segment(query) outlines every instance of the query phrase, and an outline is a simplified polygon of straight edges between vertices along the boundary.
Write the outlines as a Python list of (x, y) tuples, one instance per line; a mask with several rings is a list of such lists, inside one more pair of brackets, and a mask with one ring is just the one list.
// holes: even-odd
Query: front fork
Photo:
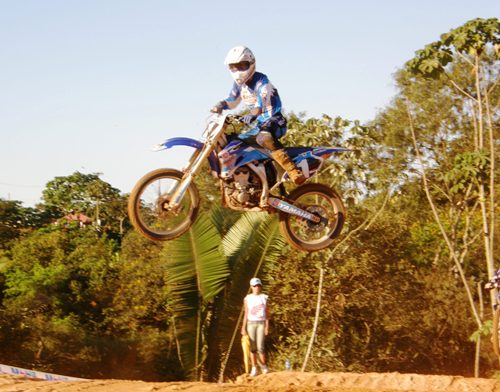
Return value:
[(199, 171), (205, 159), (207, 159), (210, 154), (212, 150), (212, 144), (207, 144), (200, 150), (196, 149), (195, 151), (189, 160), (188, 164), (184, 170), (184, 174), (181, 180), (176, 187), (171, 198), (169, 200), (167, 209), (175, 211), (180, 205), (194, 177)]

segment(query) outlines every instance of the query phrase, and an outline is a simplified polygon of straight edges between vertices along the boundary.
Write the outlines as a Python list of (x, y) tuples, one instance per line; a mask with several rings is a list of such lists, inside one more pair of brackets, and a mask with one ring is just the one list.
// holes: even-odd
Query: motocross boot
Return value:
[(290, 158), (284, 149), (279, 149), (271, 152), (273, 158), (283, 169), (287, 171), (288, 174), (291, 179), (296, 185), (300, 185), (305, 182), (306, 178), (300, 170), (296, 166)]

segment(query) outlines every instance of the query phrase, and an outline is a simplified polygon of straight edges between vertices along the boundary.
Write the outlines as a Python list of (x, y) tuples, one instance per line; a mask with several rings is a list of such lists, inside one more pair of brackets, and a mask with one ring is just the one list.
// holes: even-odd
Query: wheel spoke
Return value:
[(140, 180), (132, 192), (129, 202), (129, 215), (134, 226), (143, 234), (149, 238), (157, 240), (164, 240), (176, 238), (187, 230), (193, 222), (196, 216), (198, 207), (198, 195), (195, 187), (191, 185), (180, 204), (174, 209), (169, 206), (170, 200), (182, 177), (182, 173), (175, 170), (167, 169), (160, 169), (147, 175)]
[(321, 218), (320, 222), (313, 222), (301, 217), (291, 215), (281, 214), (282, 228), (283, 233), (292, 244), (299, 249), (313, 251), (322, 249), (330, 245), (334, 238), (340, 233), (343, 223), (345, 214), (343, 205), (339, 197), (332, 189), (320, 184), (307, 184), (295, 190), (290, 196), (290, 200), (298, 207)]
[(319, 194), (306, 194), (298, 200), (304, 210), (305, 210), (324, 219), (320, 223), (315, 223), (299, 217), (290, 217), (290, 227), (294, 234), (303, 241), (309, 242), (314, 241), (320, 241), (329, 236), (335, 229), (337, 222), (337, 213), (335, 204), (328, 198)]

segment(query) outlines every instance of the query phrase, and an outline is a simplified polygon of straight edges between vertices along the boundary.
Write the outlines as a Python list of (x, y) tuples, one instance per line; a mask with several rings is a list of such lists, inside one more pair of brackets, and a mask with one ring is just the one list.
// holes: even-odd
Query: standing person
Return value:
[(244, 46), (236, 46), (230, 50), (225, 59), (224, 63), (228, 66), (232, 76), (235, 81), (228, 97), (215, 105), (210, 111), (220, 113), (226, 109), (235, 109), (241, 101), (250, 107), (250, 113), (241, 119), (248, 125), (256, 121), (256, 125), (250, 130), (239, 135), (240, 140), (253, 140), (260, 146), (271, 151), (272, 158), (286, 171), (293, 182), (300, 185), (307, 179), (289, 157), (279, 140), (286, 132), (286, 126), (287, 122), (281, 111), (281, 101), (277, 90), (271, 83), (266, 75), (256, 71), (256, 63), (254, 55), (250, 49)]
[(241, 331), (242, 335), (248, 335), (250, 339), (251, 349), (251, 358), (252, 368), (249, 376), (256, 376), (257, 372), (257, 352), (261, 365), (261, 370), (263, 374), (267, 374), (269, 370), (266, 364), (265, 341), (265, 336), (267, 336), (269, 331), (269, 316), (268, 295), (262, 293), (262, 284), (259, 278), (253, 277), (250, 282), (252, 293), (247, 295), (244, 299), (244, 316)]

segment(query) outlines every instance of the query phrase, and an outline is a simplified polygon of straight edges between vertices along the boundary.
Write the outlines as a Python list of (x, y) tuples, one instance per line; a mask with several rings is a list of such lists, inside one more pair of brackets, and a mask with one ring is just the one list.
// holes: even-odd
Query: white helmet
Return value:
[(236, 46), (231, 49), (226, 56), (224, 63), (226, 65), (229, 67), (231, 74), (236, 83), (240, 85), (248, 81), (252, 77), (255, 72), (256, 65), (255, 61), (255, 57), (250, 49), (244, 46)]

